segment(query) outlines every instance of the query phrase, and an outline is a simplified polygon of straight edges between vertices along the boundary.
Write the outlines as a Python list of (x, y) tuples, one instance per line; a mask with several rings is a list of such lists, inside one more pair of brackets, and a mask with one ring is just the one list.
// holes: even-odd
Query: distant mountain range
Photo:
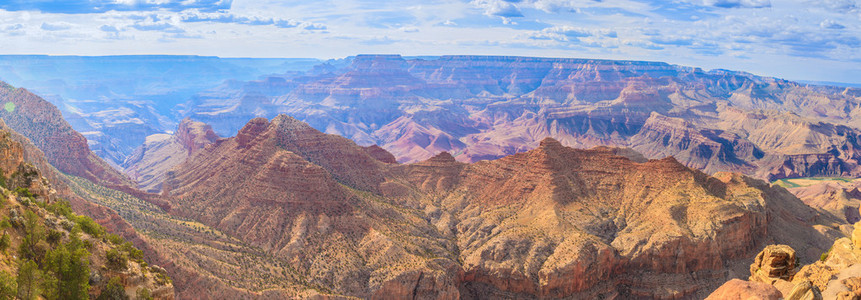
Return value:
[(153, 55), (88, 57), (82, 56), (5, 55), (0, 55), (0, 80), (18, 87), (24, 87), (38, 94), (58, 107), (75, 130), (84, 134), (94, 152), (113, 165), (120, 165), (148, 135), (172, 131), (183, 117), (173, 115), (173, 108), (203, 90), (212, 88), (228, 80), (255, 80), (264, 75), (306, 70), (322, 62), (315, 59), (283, 59), (227, 58), (192, 56)]
[(324, 132), (348, 137), (361, 145), (380, 145), (402, 162), (422, 161), (444, 150), (452, 153), (459, 161), (470, 162), (496, 158), (532, 149), (545, 137), (553, 137), (568, 146), (585, 148), (601, 145), (629, 147), (652, 159), (673, 156), (685, 165), (708, 172), (735, 171), (770, 180), (789, 177), (859, 175), (858, 161), (861, 89), (811, 85), (723, 70), (708, 71), (653, 62), (513, 57), (449, 56), (435, 58), (405, 59), (396, 55), (362, 55), (313, 67), (310, 71), (246, 82), (231, 81), (193, 96), (191, 100), (177, 107), (179, 114), (210, 125), (219, 136), (233, 136), (246, 119), (288, 114)]
[(233, 136), (250, 118), (288, 114), (323, 132), (345, 136), (364, 146), (380, 145), (402, 162), (420, 161), (446, 150), (463, 162), (493, 159), (531, 149), (548, 135), (571, 147), (613, 146), (630, 147), (651, 159), (672, 155), (684, 164), (708, 172), (737, 171), (765, 179), (825, 175), (859, 175), (858, 139), (861, 90), (852, 87), (818, 86), (724, 70), (706, 71), (656, 62), (547, 58), (475, 56), (405, 57), (395, 55), (362, 55), (323, 62), (312, 59), (229, 59), (189, 56), (52, 57), (48, 56), (0, 56), (0, 78), (10, 78), (42, 94), (59, 106), (74, 129), (83, 132), (94, 152), (114, 166), (135, 167), (128, 159), (150, 134), (171, 134), (183, 117), (210, 125), (218, 136)]

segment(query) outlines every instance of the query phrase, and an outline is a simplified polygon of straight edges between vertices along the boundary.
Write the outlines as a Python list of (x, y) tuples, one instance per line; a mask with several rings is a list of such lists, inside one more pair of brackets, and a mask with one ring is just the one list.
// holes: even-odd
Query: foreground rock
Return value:
[(850, 237), (839, 238), (828, 251), (822, 254), (819, 261), (797, 268), (797, 261), (794, 256), (795, 251), (791, 247), (784, 245), (771, 245), (764, 248), (757, 256), (750, 268), (751, 273), (750, 282), (735, 280), (728, 282), (721, 288), (712, 293), (711, 297), (715, 299), (722, 297), (735, 297), (733, 293), (727, 292), (734, 288), (743, 289), (752, 289), (745, 286), (753, 286), (757, 283), (765, 283), (771, 285), (781, 292), (782, 298), (789, 299), (861, 299), (861, 224), (856, 223), (855, 228)]
[(741, 279), (733, 279), (724, 284), (705, 299), (710, 300), (742, 300), (753, 299), (774, 300), (783, 299), (782, 293), (772, 285), (766, 283), (740, 280)]

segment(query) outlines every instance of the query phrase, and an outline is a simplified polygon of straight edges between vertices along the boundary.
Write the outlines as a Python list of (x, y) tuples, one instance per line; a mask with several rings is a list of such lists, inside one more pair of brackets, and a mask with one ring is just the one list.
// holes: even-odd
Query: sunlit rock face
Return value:
[(170, 169), (183, 162), (189, 157), (216, 141), (218, 137), (209, 125), (185, 119), (179, 125), (173, 135), (165, 134), (157, 134), (147, 137), (146, 142), (137, 149), (122, 165), (124, 173), (128, 174), (130, 178), (138, 183), (138, 187), (145, 191), (155, 193), (160, 192), (165, 173)]

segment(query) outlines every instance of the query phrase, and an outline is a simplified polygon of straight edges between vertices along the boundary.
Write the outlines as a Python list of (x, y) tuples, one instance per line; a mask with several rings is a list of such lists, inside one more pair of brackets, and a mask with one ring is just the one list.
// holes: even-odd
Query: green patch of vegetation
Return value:
[(143, 288), (139, 288), (136, 292), (137, 299), (142, 300), (153, 300), (153, 298), (148, 288), (142, 287)]
[(35, 262), (31, 260), (28, 260), (20, 266), (16, 282), (17, 284), (17, 298), (24, 300), (28, 300), (37, 299), (41, 293), (40, 287), (43, 279), (42, 273)]
[(69, 202), (62, 199), (58, 199), (58, 200), (46, 206), (45, 209), (54, 214), (60, 216), (66, 217), (67, 219), (74, 220), (75, 215), (72, 210), (70, 206)]
[(106, 251), (106, 257), (107, 265), (110, 269), (120, 271), (126, 269), (128, 264), (128, 259), (124, 252), (119, 251), (115, 248)]
[(0, 271), (0, 300), (12, 300), (16, 298), (17, 292), (17, 283), (15, 279), (12, 275), (4, 271)]
[(34, 198), (34, 195), (30, 192), (28, 188), (24, 187), (18, 187), (13, 191), (19, 196), (29, 198)]
[(773, 184), (786, 188), (806, 187), (815, 183), (827, 181), (844, 182), (850, 182), (857, 179), (856, 178), (838, 177), (804, 177), (802, 178), (787, 178), (775, 180)]
[(121, 237), (115, 234), (107, 234), (107, 240), (114, 245), (121, 245), (124, 241), (125, 240)]
[(98, 297), (97, 300), (128, 300), (129, 298), (126, 294), (123, 286), (119, 277), (112, 277), (106, 287)]
[(125, 252), (128, 256), (129, 258), (140, 261), (143, 259), (143, 251), (138, 249), (130, 242), (126, 242), (121, 245), (120, 244), (120, 249)]
[(820, 256), (820, 261), (825, 262), (830, 254), (830, 253), (833, 249), (834, 246), (832, 245), (829, 249)]
[(51, 299), (88, 299), (89, 281), (89, 275), (90, 271), (88, 258), (90, 254), (87, 250), (82, 248), (74, 242), (66, 244), (62, 244), (47, 253), (43, 269), (45, 273), (51, 275), (51, 280), (46, 282), (46, 298)]
[(92, 236), (97, 238), (102, 237), (105, 233), (105, 229), (100, 225), (90, 218), (86, 216), (78, 216), (74, 218), (76, 222), (80, 227), (82, 231)]
[(0, 238), (0, 253), (6, 253), (6, 252), (11, 245), (10, 237), (7, 233), (3, 233), (3, 234)]

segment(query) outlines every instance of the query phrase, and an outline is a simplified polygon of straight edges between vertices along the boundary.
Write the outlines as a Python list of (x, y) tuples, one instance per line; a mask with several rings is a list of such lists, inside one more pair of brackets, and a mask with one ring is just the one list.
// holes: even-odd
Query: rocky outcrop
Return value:
[[(804, 269), (798, 272), (795, 250), (786, 245), (768, 245), (755, 258), (754, 263), (749, 266), (751, 274), (748, 281), (733, 279), (711, 294), (708, 299), (721, 299), (725, 297), (736, 299), (745, 296), (756, 298), (761, 297), (776, 297), (780, 299), (823, 299), (820, 288), (811, 281)], [(751, 292), (754, 287), (758, 287), (758, 295)]]
[(782, 163), (770, 171), (768, 175), (768, 180), (774, 180), (786, 178), (813, 177), (823, 176), (828, 177), (856, 177), (861, 175), (861, 169), (854, 157), (849, 160), (845, 160), (833, 154), (828, 153), (824, 154), (809, 154), (789, 155), (785, 156)]
[[(792, 267), (797, 261), (793, 259), (794, 249), (784, 245), (772, 245), (765, 248), (756, 258), (750, 268), (751, 272), (750, 282), (762, 282), (770, 284), (778, 289), (784, 299), (856, 299), (861, 297), (861, 241), (861, 224), (856, 223), (850, 236), (837, 239), (829, 249), (821, 255), (820, 259), (810, 264), (797, 268)], [(722, 288), (719, 294), (717, 290), (712, 295), (726, 294), (726, 289)], [(732, 286), (742, 286), (747, 283), (735, 282)]]
[(672, 118), (653, 112), (638, 133), (630, 138), (628, 146), (648, 157), (659, 157), (672, 156), (687, 166), (711, 173), (718, 171), (733, 171), (751, 174), (756, 169), (750, 162), (755, 161), (765, 155), (754, 144), (734, 134), (715, 130), (701, 129), (681, 118)]
[[(861, 220), (861, 212), (858, 211), (861, 206), (861, 181), (857, 180), (848, 180), (842, 179), (830, 180), (826, 178), (808, 180), (809, 185), (788, 186), (787, 190), (794, 194), (806, 204), (814, 208), (819, 209), (845, 221), (851, 225)], [(797, 179), (793, 181), (805, 182), (802, 179)]]
[(710, 300), (733, 300), (756, 299), (763, 299), (774, 300), (783, 299), (782, 293), (772, 285), (765, 283), (733, 279), (724, 284), (705, 299)]
[(750, 267), (751, 276), (749, 280), (759, 282), (772, 284), (778, 280), (791, 281), (795, 274), (796, 270), (796, 257), (795, 250), (786, 245), (769, 245), (758, 254), (754, 262)]
[(215, 142), (219, 138), (215, 133), (210, 125), (199, 122), (195, 122), (186, 118), (181, 121), (174, 134), (179, 143), (187, 150), (189, 157), (205, 147)]
[(139, 147), (123, 164), (123, 171), (133, 180), (138, 183), (139, 188), (148, 192), (157, 193), (161, 191), (161, 185), (165, 178), (165, 173), (175, 166), (181, 163), (208, 145), (215, 143), (218, 138), (209, 125), (185, 119), (181, 122), (173, 135), (159, 134), (148, 136), (145, 143)]

